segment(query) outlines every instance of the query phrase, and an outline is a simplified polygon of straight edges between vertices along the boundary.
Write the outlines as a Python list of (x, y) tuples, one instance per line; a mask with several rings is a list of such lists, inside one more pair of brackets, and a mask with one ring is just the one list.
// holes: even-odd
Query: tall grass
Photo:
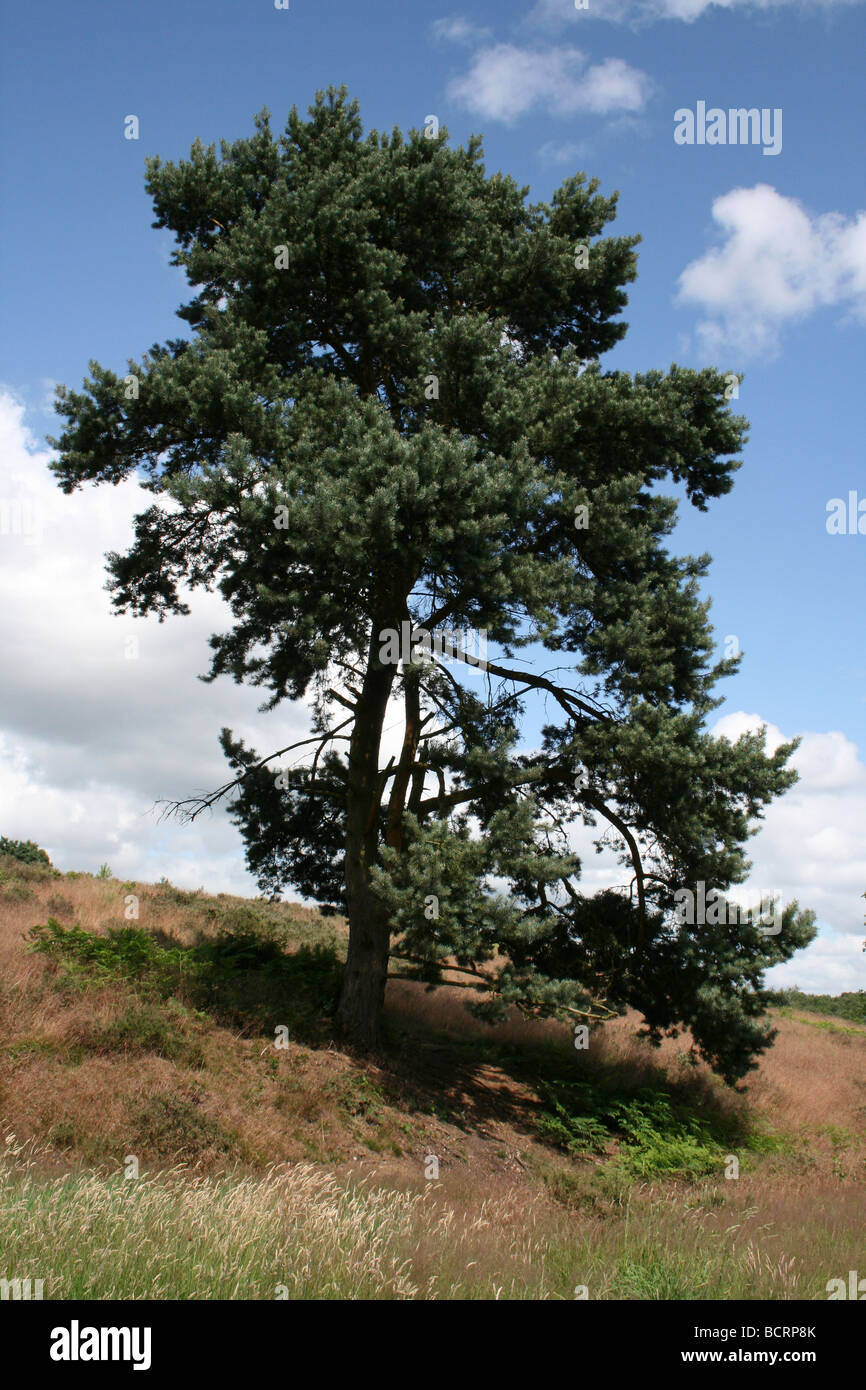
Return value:
[(0, 1239), (5, 1277), (43, 1279), (45, 1298), (68, 1299), (572, 1299), (581, 1285), (592, 1299), (772, 1299), (826, 1297), (826, 1280), (843, 1267), (845, 1254), (825, 1241), (811, 1253), (781, 1249), (766, 1227), (753, 1228), (746, 1219), (721, 1227), (706, 1207), (691, 1207), (686, 1214), (662, 1192), (639, 1184), (625, 1196), (620, 1220), (562, 1220), (528, 1209), (520, 1192), (500, 1193), (469, 1205), (452, 1203), (435, 1183), (415, 1194), (344, 1183), (313, 1165), (279, 1165), (260, 1177), (204, 1177), (180, 1168), (153, 1176), (104, 1178), (90, 1172), (46, 1180), (22, 1154), (22, 1147), (8, 1140), (6, 1161), (0, 1164)]
[[(584, 1285), (591, 1299), (826, 1299), (826, 1282), (862, 1265), (866, 1032), (855, 1024), (784, 1016), (779, 1038), (742, 1096), (726, 1091), (671, 1038), (656, 1052), (633, 1038), (634, 1016), (608, 1024), (587, 1053), (576, 1053), (562, 1024), (514, 1019), (494, 1029), (468, 1016), (459, 1001), (402, 980), (388, 986), (389, 1051), (376, 1061), (355, 1058), (332, 1043), (328, 1015), (345, 947), (344, 923), (323, 924), (312, 910), (53, 871), (43, 863), (0, 860), (0, 1101), (5, 1126), (29, 1141), (0, 1143), (0, 1278), (43, 1279), (46, 1298), (199, 1298), (572, 1299)], [(423, 1181), (427, 1153), (439, 1155), (442, 1181)], [(142, 1178), (118, 1177), (129, 1153), (138, 1155)], [(130, 892), (141, 905), (137, 926), (122, 915)], [(274, 1047), (276, 1024), (287, 1024), (290, 1047)], [(723, 1178), (731, 1154), (742, 1163), (738, 1181)]]

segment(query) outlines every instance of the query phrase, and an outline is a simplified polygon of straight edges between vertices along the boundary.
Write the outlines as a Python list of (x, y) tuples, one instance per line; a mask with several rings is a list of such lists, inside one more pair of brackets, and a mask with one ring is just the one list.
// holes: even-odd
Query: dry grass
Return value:
[[(721, 1212), (682, 1199), (684, 1194), (640, 1184), (623, 1199), (622, 1220), (599, 1213), (568, 1221), (538, 1203), (527, 1207), (525, 1193), (512, 1187), (456, 1203), (436, 1183), (419, 1192), (389, 1190), (366, 1183), (346, 1183), (311, 1165), (273, 1168), (262, 1177), (203, 1177), (179, 1169), (151, 1177), (107, 1180), (93, 1173), (49, 1180), (32, 1174), (33, 1157), (11, 1139), (0, 1167), (0, 1238), (9, 1277), (43, 1279), (48, 1298), (299, 1299), (574, 1298), (577, 1286), (585, 1286), (591, 1298), (724, 1298), (775, 1299), (823, 1297), (827, 1281), (856, 1258), (854, 1193), (848, 1205), (834, 1204), (835, 1223), (794, 1239), (759, 1207)], [(712, 1204), (722, 1195), (710, 1187), (702, 1196)]]
[[(328, 1042), (276, 1050), (269, 1036), (225, 1025), (172, 1000), (155, 1005), (128, 980), (75, 984), (46, 957), (25, 950), (23, 935), (50, 915), (99, 933), (124, 924), (124, 897), (139, 897), (139, 923), (159, 939), (193, 945), (235, 914), (264, 913), (293, 949), (328, 933), (340, 950), (346, 924), (301, 908), (86, 877), (57, 877), (8, 863), (0, 889), (0, 1109), (11, 1140), (0, 1178), (0, 1237), (7, 1277), (44, 1277), (66, 1297), (270, 1297), (284, 1284), (290, 1297), (485, 1298), (570, 1298), (579, 1284), (597, 1298), (823, 1298), (826, 1280), (863, 1263), (866, 1108), (866, 1029), (781, 1017), (779, 1039), (751, 1079), (746, 1097), (729, 1092), (705, 1069), (684, 1066), (688, 1039), (667, 1040), (659, 1051), (634, 1038), (635, 1016), (615, 1021), (596, 1034), (584, 1065), (612, 1083), (674, 1085), (701, 1114), (748, 1122), (777, 1137), (774, 1151), (744, 1155), (740, 1180), (627, 1182), (603, 1158), (575, 1161), (539, 1140), (533, 1065), (554, 1053), (575, 1064), (567, 1027), (515, 1019), (493, 1030), (467, 1015), (460, 995), (400, 981), (388, 985), (391, 1049), (375, 1063), (359, 1061)], [(132, 1182), (119, 1177), (128, 1153), (138, 1156), (143, 1177)], [(424, 1180), (428, 1153), (440, 1160), (439, 1182)]]

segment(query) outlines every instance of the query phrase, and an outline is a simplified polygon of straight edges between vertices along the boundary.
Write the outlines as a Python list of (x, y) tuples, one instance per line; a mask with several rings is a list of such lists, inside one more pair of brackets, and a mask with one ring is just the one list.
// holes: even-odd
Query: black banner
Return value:
[[(389, 1342), (370, 1343), (371, 1332), (390, 1338), (395, 1326), (417, 1328), (417, 1317), (437, 1336), (444, 1330), (441, 1305), (431, 1301), (424, 1313), (416, 1306), (354, 1301), (297, 1304), (287, 1301), (237, 1303), (215, 1302), (60, 1302), (13, 1300), (0, 1302), (0, 1326), (23, 1371), (38, 1371), (52, 1382), (131, 1375), (136, 1380), (173, 1373), (203, 1372), (222, 1379), (269, 1367), (294, 1376), (302, 1356), (307, 1374), (317, 1359), (330, 1381), (342, 1362), (356, 1374), (361, 1364), (375, 1365)], [(866, 1314), (860, 1299), (817, 1302), (638, 1303), (575, 1299), (571, 1304), (535, 1303), (533, 1310), (523, 1304), (517, 1325), (512, 1314), (507, 1325), (508, 1342), (483, 1336), (503, 1326), (496, 1305), (448, 1304), (447, 1319), (449, 1339), (464, 1316), (467, 1335), (483, 1337), (485, 1363), (502, 1358), (504, 1367), (518, 1351), (512, 1340), (516, 1331), (524, 1355), (536, 1359), (541, 1348), (530, 1340), (536, 1330), (563, 1336), (559, 1352), (575, 1356), (575, 1378), (598, 1357), (611, 1371), (667, 1374), (676, 1366), (698, 1377), (708, 1368), (808, 1369), (826, 1379), (861, 1361)]]

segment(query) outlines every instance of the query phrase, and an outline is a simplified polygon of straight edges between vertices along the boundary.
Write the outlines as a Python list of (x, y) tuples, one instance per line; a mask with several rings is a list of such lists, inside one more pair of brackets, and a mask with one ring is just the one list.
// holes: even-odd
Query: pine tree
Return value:
[[(219, 587), (234, 615), (230, 632), (211, 637), (210, 681), (223, 674), (266, 688), (266, 707), (310, 695), (313, 731), (288, 771), (222, 731), (234, 778), (210, 797), (177, 803), (190, 816), (228, 794), (261, 887), (276, 895), (289, 884), (348, 917), (350, 937), (337, 1021), (348, 1042), (377, 1046), (388, 967), (435, 985), (446, 967), (482, 994), (475, 1008), (491, 1020), (517, 1008), (593, 1023), (631, 1006), (642, 1012), (651, 1039), (687, 1025), (701, 1054), (732, 1083), (771, 1042), (762, 970), (812, 939), (812, 915), (788, 905), (781, 932), (679, 920), (674, 893), (702, 882), (723, 893), (748, 875), (744, 847), (768, 803), (793, 783), (790, 742), (768, 755), (762, 733), (730, 741), (707, 734), (715, 682), (737, 669), (738, 656), (717, 660), (700, 583), (710, 559), (669, 553), (678, 504), (661, 485), (679, 485), (697, 510), (729, 491), (747, 424), (728, 410), (725, 376), (714, 370), (602, 371), (598, 358), (624, 336), (625, 287), (636, 275), (635, 237), (603, 236), (617, 205), (582, 175), (567, 178), (549, 203), (533, 204), (509, 176), (485, 174), (480, 137), (452, 149), (445, 130), (363, 134), (357, 103), (332, 87), (275, 139), (264, 111), (251, 138), (192, 148), (188, 161), (147, 160), (147, 181), (159, 228), (170, 228), (195, 297), (177, 311), (190, 336), (154, 346), (122, 376), (92, 361), (82, 394), (59, 387), (57, 409), (67, 420), (53, 468), (62, 489), (137, 476), (157, 500), (137, 517), (130, 552), (108, 556), (115, 607), (139, 615), (188, 613), (180, 586)], [(577, 817), (596, 827), (630, 867), (631, 888), (584, 895), (566, 827)], [(548, 721), (534, 750), (519, 740), (528, 698), (544, 704)], [(399, 754), (383, 765), (382, 730), (398, 709), (403, 733)], [(446, 660), (450, 634), (485, 633), (491, 658), (463, 644)]]

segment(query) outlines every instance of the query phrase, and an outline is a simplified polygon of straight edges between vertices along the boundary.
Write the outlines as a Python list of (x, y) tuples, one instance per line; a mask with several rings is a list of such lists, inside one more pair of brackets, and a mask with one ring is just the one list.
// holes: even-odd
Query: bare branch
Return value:
[[(157, 801), (154, 805), (164, 805), (168, 808), (159, 819), (165, 819), (176, 813), (185, 823), (193, 822), (201, 812), (211, 807), (234, 788), (239, 786), (252, 773), (259, 770), (274, 758), (304, 746), (315, 743), (319, 744), (319, 750), (329, 741), (340, 739), (347, 740), (347, 736), (338, 732), (352, 721), (348, 718), (334, 730), (326, 732), (324, 736), (316, 735), (310, 738), (298, 741), (273, 752), (248, 767), (236, 778), (220, 787), (214, 792), (202, 797), (191, 797), (175, 801), (163, 800)], [(190, 806), (196, 807), (191, 811), (183, 809)]]

